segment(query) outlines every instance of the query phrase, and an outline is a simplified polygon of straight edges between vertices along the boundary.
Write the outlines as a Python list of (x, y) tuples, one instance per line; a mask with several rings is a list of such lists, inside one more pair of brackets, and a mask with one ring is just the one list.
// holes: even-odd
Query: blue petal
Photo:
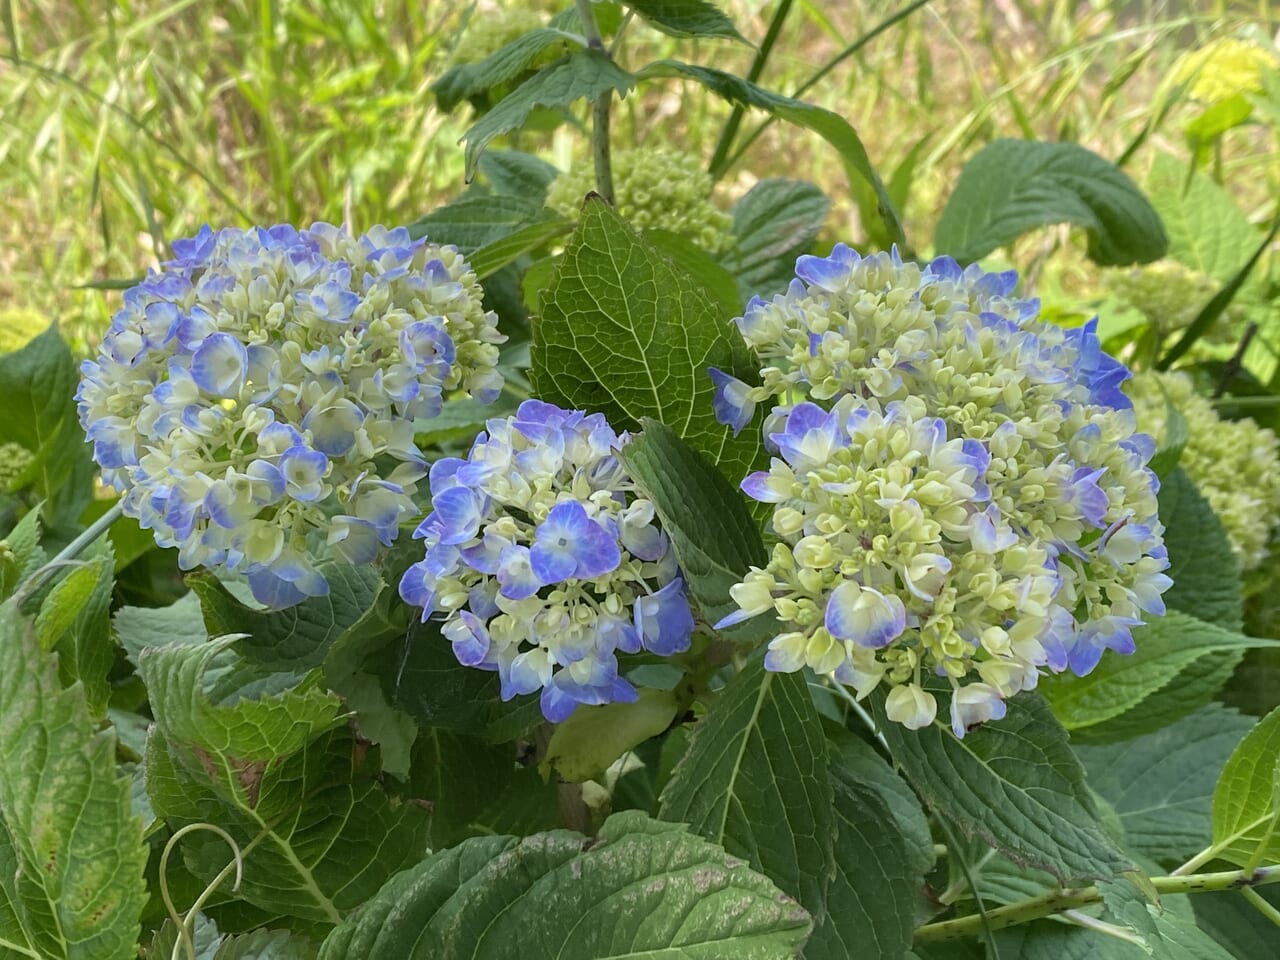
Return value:
[(677, 577), (651, 596), (640, 597), (635, 604), (635, 626), (645, 649), (661, 656), (668, 656), (689, 649), (694, 622), (682, 579)]
[(713, 408), (717, 421), (730, 427), (735, 437), (748, 425), (754, 415), (756, 403), (749, 396), (750, 386), (744, 382), (711, 366), (707, 371), (715, 386), (713, 398)]

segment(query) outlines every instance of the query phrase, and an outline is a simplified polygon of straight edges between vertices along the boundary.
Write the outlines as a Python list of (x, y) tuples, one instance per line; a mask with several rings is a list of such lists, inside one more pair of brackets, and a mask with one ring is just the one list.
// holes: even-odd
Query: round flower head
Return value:
[(524, 401), (513, 418), (489, 420), (466, 457), (436, 461), (429, 474), (433, 509), (414, 534), (426, 540), (425, 559), (408, 569), (399, 588), (405, 601), (423, 608), (422, 619), (439, 612), (459, 663), (499, 672), (503, 700), (541, 689), (541, 710), (551, 722), (563, 722), (579, 705), (636, 700), (637, 690), (619, 674), (616, 654), (646, 650), (663, 657), (688, 649), (694, 622), (669, 539), (658, 527), (652, 503), (640, 497), (615, 454), (620, 440), (601, 415), (567, 411), (537, 400)]
[[(1220, 286), (1209, 276), (1173, 260), (1166, 260), (1112, 272), (1107, 279), (1107, 285), (1120, 301), (1141, 313), (1153, 331), (1161, 338), (1181, 333), (1195, 318)], [(1233, 303), (1198, 343), (1235, 343), (1243, 313), (1239, 305)]]
[(426, 464), (414, 441), (414, 419), (436, 415), (445, 392), (461, 390), (489, 403), (498, 395), (496, 315), (484, 311), (478, 281), (455, 249), (412, 240), (405, 229), (374, 228), (359, 238), (319, 222), (301, 233), (290, 226), (213, 232), (207, 226), (194, 238), (174, 242), (175, 258), (126, 293), (95, 360), (83, 364), (78, 412), (106, 481), (121, 493), (124, 512), (154, 532), (158, 544), (178, 547), (181, 567), (220, 566), (245, 573), (257, 600), (276, 608), (329, 590), (311, 559), (324, 547), (350, 563), (367, 563), (396, 536), (400, 519), (417, 511), (411, 496)]
[(1244, 571), (1259, 569), (1269, 557), (1270, 532), (1280, 524), (1280, 443), (1272, 429), (1261, 428), (1252, 419), (1222, 420), (1208, 399), (1195, 391), (1191, 378), (1182, 372), (1147, 372), (1135, 377), (1129, 386), (1139, 426), (1161, 440), (1166, 432), (1169, 402), (1182, 413), (1187, 425), (1187, 440), (1178, 462), (1220, 519)]
[(731, 593), (741, 608), (723, 626), (772, 610), (785, 628), (770, 644), (767, 667), (790, 672), (806, 666), (853, 686), (860, 696), (888, 682), (887, 715), (913, 728), (933, 722), (937, 704), (921, 680), (931, 673), (951, 680), (951, 723), (958, 737), (972, 724), (1003, 715), (1005, 698), (1035, 685), (1039, 667), (1088, 674), (1106, 648), (1130, 653), (1141, 615), (1164, 612), (1160, 595), (1170, 584), (1156, 507), (1154, 476), (1145, 466), (1155, 448), (1149, 437), (1134, 434), (1133, 413), (1119, 388), (1128, 371), (1100, 351), (1093, 324), (1069, 333), (1036, 320), (1036, 302), (1010, 299), (1014, 274), (986, 274), (943, 257), (924, 267), (902, 263), (895, 253), (864, 258), (840, 245), (829, 259), (801, 257), (791, 289), (770, 303), (754, 300), (738, 324), (765, 364), (760, 388), (717, 375), (721, 420), (744, 422), (740, 400), (782, 399), (766, 423), (773, 467), (742, 482), (747, 495), (774, 506), (773, 527), (780, 540), (766, 569), (754, 569)]
[[(660, 229), (686, 237), (714, 256), (733, 247), (732, 218), (716, 207), (710, 199), (714, 184), (697, 157), (689, 154), (665, 150), (638, 149), (619, 151), (613, 155), (613, 173), (617, 209), (620, 216), (638, 230)], [(548, 191), (547, 206), (572, 219), (578, 216), (584, 197), (595, 188), (595, 176), (591, 163), (576, 166), (553, 181)]]

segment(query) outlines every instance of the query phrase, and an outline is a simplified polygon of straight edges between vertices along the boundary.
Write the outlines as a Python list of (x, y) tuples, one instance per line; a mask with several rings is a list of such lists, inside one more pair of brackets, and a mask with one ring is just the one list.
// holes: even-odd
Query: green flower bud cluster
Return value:
[[(1177, 261), (1166, 260), (1112, 273), (1107, 282), (1108, 287), (1123, 303), (1142, 314), (1154, 331), (1162, 338), (1179, 333), (1187, 327), (1217, 291), (1218, 285), (1212, 278)], [(1237, 304), (1232, 304), (1215, 323), (1204, 339), (1209, 342), (1233, 342), (1243, 311)]]
[(1227, 37), (1215, 41), (1185, 56), (1175, 67), (1174, 83), (1190, 83), (1188, 93), (1192, 99), (1207, 103), (1216, 103), (1240, 94), (1259, 93), (1262, 89), (1262, 74), (1269, 69), (1276, 69), (1280, 64), (1274, 52), (1255, 42), (1238, 38)]
[(468, 22), (451, 56), (451, 64), (455, 66), (470, 63), (479, 62), (530, 31), (546, 25), (544, 16), (528, 7), (508, 7), (493, 13), (474, 12)]
[[(622, 217), (638, 230), (660, 229), (684, 236), (712, 255), (724, 253), (734, 245), (731, 216), (715, 207), (710, 198), (713, 182), (695, 155), (667, 150), (636, 149), (615, 152), (612, 158), (612, 170), (617, 210)], [(585, 195), (595, 188), (594, 167), (589, 161), (577, 165), (556, 179), (549, 190), (546, 206), (570, 218), (576, 218)]]
[(1195, 391), (1191, 378), (1182, 372), (1138, 374), (1128, 387), (1134, 403), (1140, 429), (1162, 441), (1167, 428), (1167, 397), (1187, 421), (1188, 440), (1178, 461), (1223, 523), (1232, 546), (1245, 571), (1258, 568), (1267, 558), (1270, 533), (1280, 522), (1280, 443), (1272, 430), (1260, 427), (1252, 420), (1221, 420), (1209, 400)]
[(0, 443), (0, 492), (8, 491), (34, 460), (34, 454), (19, 444), (12, 442)]

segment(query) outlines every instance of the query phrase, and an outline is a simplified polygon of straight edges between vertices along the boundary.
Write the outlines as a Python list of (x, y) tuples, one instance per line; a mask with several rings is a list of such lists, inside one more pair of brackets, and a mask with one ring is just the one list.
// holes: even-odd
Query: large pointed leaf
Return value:
[(41, 654), (29, 628), (8, 603), (0, 609), (0, 762), (0, 951), (13, 955), (64, 960), (125, 960), (135, 956), (140, 916), (147, 899), (143, 879), (147, 856), (140, 823), (131, 810), (131, 781), (116, 774), (114, 732), (99, 729), (78, 686), (62, 688), (53, 658)]
[(868, 698), (892, 755), (929, 806), (967, 834), (998, 848), (1017, 863), (1048, 870), (1062, 881), (1109, 878), (1133, 866), (1105, 835), (1095, 816), (1080, 763), (1069, 748), (1066, 733), (1042, 699), (1034, 693), (1022, 693), (1008, 701), (1005, 719), (983, 724), (959, 740), (942, 720), (914, 732), (886, 719), (883, 693)]
[(607, 960), (648, 957), (693, 960), (781, 960), (796, 957), (811, 924), (804, 911), (763, 877), (679, 825), (658, 823), (634, 811), (613, 815), (593, 840), (563, 830), (523, 839), (481, 836), (442, 852), (397, 877), (357, 914), (332, 933), (322, 947), (319, 960), (509, 960), (523, 956)]
[(824, 913), (827, 889), (835, 868), (832, 845), (836, 831), (831, 783), (821, 722), (802, 675), (766, 672), (758, 656), (732, 679), (709, 714), (696, 727), (687, 750), (661, 794), (660, 818), (690, 824), (694, 831), (747, 859), (819, 919)]
[[(762, 539), (742, 496), (710, 462), (686, 445), (669, 426), (647, 418), (641, 431), (622, 448), (622, 461), (644, 495), (650, 499), (671, 541), (693, 598), (697, 603), (703, 620), (712, 624), (738, 609), (728, 590), (742, 580), (752, 566), (764, 567), (769, 561)], [(734, 637), (757, 636), (776, 630), (775, 618), (762, 616), (733, 631)]]
[(744, 476), (759, 454), (759, 437), (750, 427), (735, 439), (715, 418), (712, 404), (714, 384), (706, 370), (711, 366), (742, 377), (753, 376), (754, 367), (741, 336), (694, 279), (633, 232), (602, 199), (589, 196), (577, 228), (541, 301), (541, 317), (534, 321), (531, 376), (539, 398), (568, 407), (603, 412), (616, 429), (635, 429), (646, 416), (662, 421), (730, 476)]
[(1075, 748), (1087, 770), (1091, 787), (1111, 804), (1123, 824), (1128, 848), (1152, 858), (1186, 860), (1210, 843), (1212, 797), (1220, 773), (1232, 749), (1253, 725), (1253, 721), (1215, 703), (1156, 733), (1119, 743)]
[(1105, 266), (1148, 262), (1162, 257), (1169, 246), (1159, 216), (1132, 181), (1115, 165), (1077, 144), (1000, 139), (984, 147), (966, 164), (939, 221), (935, 236), (935, 249), (964, 262), (977, 260), (1034, 229), (1060, 223), (1070, 223), (1087, 230), (1090, 258)]

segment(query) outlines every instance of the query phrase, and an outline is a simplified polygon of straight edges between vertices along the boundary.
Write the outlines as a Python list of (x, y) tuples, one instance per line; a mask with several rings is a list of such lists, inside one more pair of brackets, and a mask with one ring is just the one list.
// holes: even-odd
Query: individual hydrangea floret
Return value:
[(1036, 302), (1012, 299), (1015, 274), (989, 274), (942, 257), (924, 266), (901, 262), (895, 251), (864, 258), (840, 245), (829, 258), (801, 257), (790, 289), (770, 302), (754, 299), (737, 323), (762, 360), (760, 387), (715, 374), (720, 420), (742, 427), (757, 401), (779, 400), (764, 427), (773, 465), (742, 482), (749, 497), (774, 506), (772, 526), (779, 539), (767, 568), (754, 570), (731, 592), (741, 610), (722, 621), (722, 627), (772, 611), (784, 627), (769, 646), (766, 667), (786, 672), (808, 667), (853, 687), (860, 698), (886, 682), (888, 718), (916, 729), (934, 721), (938, 703), (923, 681), (931, 673), (951, 682), (951, 724), (958, 737), (974, 724), (1004, 715), (1004, 699), (1036, 685), (1039, 669), (1088, 674), (1107, 648), (1128, 654), (1144, 614), (1161, 614), (1168, 562), (1156, 509), (1156, 478), (1145, 466), (1155, 448), (1150, 437), (1134, 433), (1134, 415), (1119, 386), (1129, 372), (1100, 350), (1093, 323), (1071, 332), (1038, 321)]
[(1257, 570), (1268, 560), (1270, 534), (1280, 523), (1280, 443), (1272, 430), (1260, 427), (1252, 419), (1226, 420), (1220, 418), (1210, 401), (1196, 391), (1191, 377), (1181, 372), (1147, 372), (1136, 376), (1127, 387), (1134, 403), (1139, 427), (1163, 442), (1166, 431), (1170, 403), (1183, 415), (1187, 426), (1187, 440), (1178, 461), (1220, 519), (1234, 551), (1245, 571)]
[(414, 534), (426, 540), (425, 558), (408, 569), (399, 587), (403, 599), (423, 608), (422, 618), (443, 614), (443, 631), (461, 664), (499, 672), (502, 699), (541, 690), (542, 713), (553, 722), (563, 722), (579, 705), (636, 700), (638, 691), (619, 672), (617, 654), (645, 650), (663, 657), (689, 648), (694, 621), (671, 544), (658, 524), (652, 503), (639, 495), (616, 454), (621, 441), (601, 415), (569, 411), (530, 399), (510, 418), (489, 420), (466, 457), (436, 461), (429, 475), (433, 509)]
[[(660, 229), (680, 235), (694, 242), (709, 254), (718, 255), (730, 249), (734, 242), (731, 216), (717, 208), (711, 200), (713, 182), (695, 155), (658, 149), (636, 149), (616, 152), (611, 160), (617, 212), (620, 216), (638, 230)], [(573, 220), (578, 216), (584, 197), (595, 188), (594, 167), (588, 162), (574, 167), (557, 178), (549, 187), (547, 206)]]
[(312, 559), (328, 551), (351, 564), (369, 562), (397, 536), (399, 520), (418, 511), (411, 496), (427, 465), (414, 440), (414, 419), (435, 416), (446, 393), (461, 391), (489, 403), (499, 394), (496, 315), (483, 309), (479, 281), (455, 248), (411, 239), (407, 230), (376, 227), (359, 237), (319, 222), (301, 232), (292, 227), (210, 230), (172, 244), (175, 258), (124, 294), (124, 306), (113, 318), (97, 359), (84, 363), (78, 397), (80, 417), (106, 481), (121, 493), (124, 511), (153, 532), (159, 545), (178, 547), (180, 567), (219, 566), (244, 573), (256, 598), (271, 608), (327, 593), (328, 585)]

